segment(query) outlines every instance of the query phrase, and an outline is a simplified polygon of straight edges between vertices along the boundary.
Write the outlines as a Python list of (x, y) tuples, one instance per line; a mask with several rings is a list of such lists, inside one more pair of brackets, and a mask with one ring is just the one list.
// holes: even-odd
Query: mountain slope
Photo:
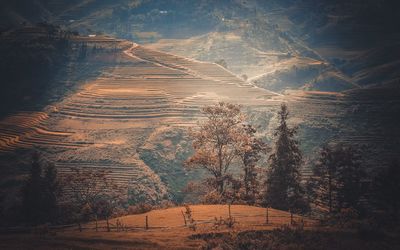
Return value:
[[(317, 1), (313, 0), (297, 1), (270, 1), (248, 0), (244, 1), (228, 0), (214, 1), (206, 0), (191, 2), (181, 0), (163, 1), (148, 0), (144, 1), (119, 0), (111, 2), (100, 0), (72, 1), (53, 1), (37, 0), (31, 1), (19, 0), (15, 2), (7, 1), (2, 3), (3, 7), (2, 24), (3, 28), (29, 22), (47, 21), (86, 34), (101, 32), (123, 38), (128, 38), (140, 43), (153, 43), (163, 39), (188, 39), (181, 42), (173, 41), (176, 45), (170, 48), (163, 47), (168, 51), (201, 60), (213, 61), (226, 58), (234, 73), (251, 77), (269, 72), (268, 67), (277, 60), (273, 57), (263, 54), (259, 57), (258, 53), (274, 53), (305, 57), (329, 64), (336, 69), (331, 73), (343, 75), (332, 80), (332, 84), (336, 86), (340, 80), (339, 87), (322, 87), (321, 89), (341, 90), (349, 88), (348, 82), (339, 79), (352, 78), (351, 82), (364, 86), (392, 81), (399, 76), (391, 73), (394, 67), (384, 67), (384, 65), (393, 65), (396, 61), (389, 55), (361, 59), (363, 52), (385, 46), (384, 52), (391, 51), (387, 47), (398, 47), (399, 27), (395, 25), (397, 12), (400, 8), (400, 4), (392, 0), (368, 1)], [(350, 53), (356, 53), (358, 58), (350, 59), (340, 53), (343, 49)], [(378, 67), (382, 65), (379, 69), (363, 65), (366, 60)], [(236, 60), (237, 55), (232, 56), (233, 51), (242, 52), (241, 60)], [(193, 51), (189, 51), (190, 45), (196, 48), (197, 54), (193, 56)], [(296, 90), (299, 84), (285, 85)], [(232, 32), (239, 37), (232, 40)], [(317, 90), (321, 84), (317, 84), (312, 88)], [(339, 53), (323, 53), (329, 50)], [(154, 46), (161, 48), (163, 44)], [(187, 48), (181, 50), (181, 45)]]

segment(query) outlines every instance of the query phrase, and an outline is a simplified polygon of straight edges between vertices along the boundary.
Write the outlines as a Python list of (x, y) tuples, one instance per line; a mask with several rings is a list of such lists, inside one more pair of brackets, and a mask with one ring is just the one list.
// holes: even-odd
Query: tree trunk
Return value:
[(224, 181), (221, 175), (215, 175), (217, 190), (220, 195), (222, 195), (224, 190)]
[(246, 198), (248, 197), (249, 193), (249, 182), (248, 184), (249, 180), (249, 176), (248, 178), (249, 173), (247, 172), (249, 172), (247, 166), (246, 166), (244, 170), (245, 170), (244, 181), (245, 188), (245, 192)]

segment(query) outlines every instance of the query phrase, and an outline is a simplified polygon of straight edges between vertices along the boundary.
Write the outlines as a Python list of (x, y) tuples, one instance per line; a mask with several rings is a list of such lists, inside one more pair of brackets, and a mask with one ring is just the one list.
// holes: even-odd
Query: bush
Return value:
[(148, 212), (152, 210), (153, 208), (153, 206), (148, 204), (142, 203), (140, 203), (136, 205), (132, 205), (128, 207), (128, 214), (132, 215), (133, 214), (140, 214)]
[(201, 198), (202, 203), (207, 204), (220, 204), (224, 202), (222, 195), (217, 192), (211, 192), (206, 194)]
[(379, 240), (383, 240), (385, 237), (385, 233), (380, 226), (376, 224), (374, 220), (363, 220), (362, 222), (361, 220), (357, 227), (357, 231), (359, 238), (366, 241), (371, 240), (375, 240), (373, 241)]
[(169, 200), (163, 200), (158, 207), (163, 209), (172, 208), (170, 207), (175, 207), (176, 205), (175, 203)]
[(355, 209), (349, 208), (344, 208), (346, 209), (342, 209), (337, 213), (333, 214), (329, 214), (321, 221), (322, 225), (329, 226), (336, 226), (342, 228), (353, 228), (357, 227), (359, 221), (359, 217), (358, 213)]
[(203, 249), (244, 249), (287, 250), (307, 250), (311, 249), (316, 250), (358, 249), (365, 249), (369, 250), (376, 249), (399, 249), (400, 242), (394, 236), (392, 239), (375, 235), (373, 239), (369, 238), (372, 232), (368, 232), (361, 237), (360, 232), (356, 233), (347, 231), (340, 232), (336, 231), (322, 231), (304, 230), (300, 228), (294, 228), (286, 226), (270, 231), (256, 231), (221, 233), (213, 233), (193, 236), (193, 238), (206, 240)]

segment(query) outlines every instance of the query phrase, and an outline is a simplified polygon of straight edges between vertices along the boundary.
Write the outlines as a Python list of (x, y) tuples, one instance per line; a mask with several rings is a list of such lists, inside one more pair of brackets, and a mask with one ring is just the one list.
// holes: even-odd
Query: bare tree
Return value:
[(212, 177), (206, 180), (208, 184), (212, 187), (214, 191), (221, 199), (225, 199), (228, 184), (233, 180), (232, 176), (228, 171), (237, 155), (238, 149), (242, 143), (241, 136), (243, 129), (244, 116), (241, 112), (239, 105), (221, 102), (215, 105), (209, 106), (202, 109), (202, 113), (206, 116), (206, 120), (200, 124), (200, 128), (195, 131), (190, 131), (193, 141), (194, 154), (186, 161), (185, 165), (189, 168), (201, 168), (206, 170)]
[(108, 177), (110, 171), (102, 170), (95, 170), (79, 168), (72, 168), (70, 173), (65, 176), (64, 179), (66, 190), (66, 197), (71, 197), (69, 199), (77, 219), (80, 230), (81, 230), (81, 222), (84, 218), (85, 215), (93, 216), (96, 222), (96, 231), (97, 229), (97, 221), (99, 216), (107, 220), (107, 227), (109, 232), (109, 225), (108, 220), (115, 208), (122, 204), (124, 195), (122, 187), (113, 182), (113, 180)]

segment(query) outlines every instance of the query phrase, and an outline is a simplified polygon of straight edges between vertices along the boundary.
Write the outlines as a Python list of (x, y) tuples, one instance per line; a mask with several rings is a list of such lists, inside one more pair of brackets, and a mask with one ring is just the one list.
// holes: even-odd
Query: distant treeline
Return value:
[(0, 95), (0, 117), (3, 117), (13, 112), (20, 110), (39, 110), (54, 99), (54, 91), (62, 95), (66, 86), (61, 85), (60, 78), (64, 83), (65, 80), (76, 82), (82, 77), (88, 78), (90, 76), (99, 72), (98, 68), (102, 66), (103, 61), (95, 59), (89, 62), (89, 57), (104, 54), (114, 55), (121, 49), (117, 41), (111, 45), (104, 45), (100, 42), (92, 41), (87, 37), (80, 36), (79, 32), (75, 31), (66, 30), (48, 23), (39, 23), (33, 26), (27, 25), (19, 29), (3, 31), (0, 36), (0, 52), (2, 56), (0, 58), (1, 90)]
[(32, 109), (34, 104), (42, 103), (48, 87), (54, 77), (55, 74), (68, 59), (69, 45), (68, 38), (73, 33), (68, 33), (55, 26), (48, 24), (38, 24), (37, 26), (27, 27), (20, 29), (3, 33), (0, 42), (0, 64), (1, 84), (0, 101), (1, 99), (0, 111), (0, 115), (3, 116), (16, 109)]

